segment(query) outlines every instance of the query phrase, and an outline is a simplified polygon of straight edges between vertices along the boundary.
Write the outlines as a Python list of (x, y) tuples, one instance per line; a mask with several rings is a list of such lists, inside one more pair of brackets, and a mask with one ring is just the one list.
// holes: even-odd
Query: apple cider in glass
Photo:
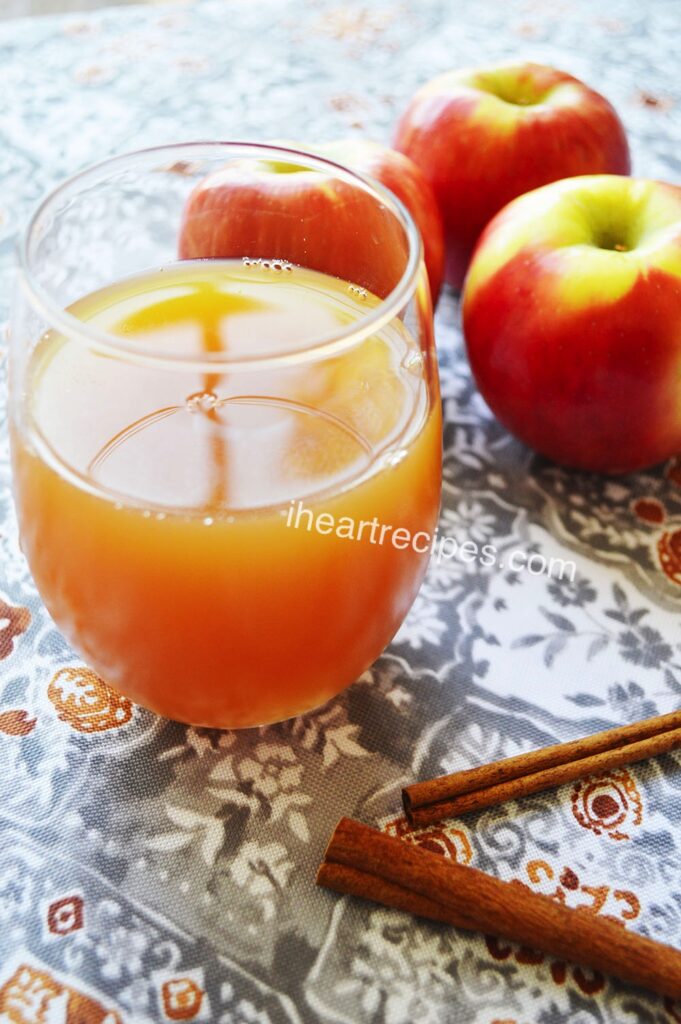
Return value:
[[(244, 727), (280, 720), (319, 705), (350, 683), (378, 656), (406, 616), (425, 571), (440, 497), (441, 427), (427, 293), (419, 265), (412, 302), (396, 308), (358, 283), (251, 249), (249, 256), (179, 260), (107, 281), (71, 301), (30, 343), (13, 333), (11, 430), (16, 502), (23, 548), (45, 605), (66, 637), (105, 681), (148, 709), (197, 725)], [(27, 313), (49, 313), (44, 286), (28, 286)]]

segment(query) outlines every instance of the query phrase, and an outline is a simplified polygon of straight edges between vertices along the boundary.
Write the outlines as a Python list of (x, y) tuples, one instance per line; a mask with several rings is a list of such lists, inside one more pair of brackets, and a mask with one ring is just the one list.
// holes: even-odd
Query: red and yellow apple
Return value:
[(515, 197), (555, 180), (583, 174), (629, 174), (630, 167), (629, 149), (623, 127), (612, 105), (602, 96), (568, 73), (538, 64), (526, 63), (453, 71), (435, 79), (417, 91), (397, 126), (394, 145), (419, 166), (434, 189), (444, 222), (447, 251), (446, 280), (455, 287), (460, 288), (474, 243), (490, 218)]
[(435, 306), (440, 293), (444, 270), (444, 231), (440, 214), (433, 190), (421, 171), (408, 157), (388, 147), (369, 140), (349, 138), (314, 147), (316, 153), (347, 166), (361, 174), (372, 177), (391, 191), (404, 205), (411, 214), (422, 238), (424, 250), (424, 260), (429, 280), (432, 302)]
[(245, 257), (284, 260), (349, 281), (385, 298), (400, 280), (408, 261), (408, 240), (406, 232), (390, 210), (363, 187), (335, 174), (300, 164), (287, 162), (287, 153), (282, 150), (282, 160), (237, 159), (204, 178), (191, 193), (184, 208), (178, 248), (180, 258), (236, 258)]
[(522, 196), (505, 207), (484, 230), (474, 254), (464, 288), (463, 327), (471, 366), (482, 395), (501, 422), (514, 434), (542, 454), (568, 466), (619, 474), (653, 465), (681, 450), (681, 187), (658, 182), (607, 175), (564, 179)]

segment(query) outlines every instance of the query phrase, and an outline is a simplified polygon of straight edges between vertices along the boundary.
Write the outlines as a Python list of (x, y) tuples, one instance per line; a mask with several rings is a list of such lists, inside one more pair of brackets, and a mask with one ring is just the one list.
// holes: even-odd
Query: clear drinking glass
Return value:
[(68, 180), (42, 202), (23, 236), (10, 346), (10, 421), (15, 497), (23, 549), (47, 609), (74, 648), (108, 684), (157, 713), (201, 726), (244, 727), (280, 720), (319, 705), (351, 683), (379, 654), (401, 624), (420, 585), (438, 512), (441, 474), (441, 422), (430, 302), (418, 235), (410, 217), (390, 193), (346, 169), (308, 154), (270, 146), (216, 143), (164, 147), (111, 159)]

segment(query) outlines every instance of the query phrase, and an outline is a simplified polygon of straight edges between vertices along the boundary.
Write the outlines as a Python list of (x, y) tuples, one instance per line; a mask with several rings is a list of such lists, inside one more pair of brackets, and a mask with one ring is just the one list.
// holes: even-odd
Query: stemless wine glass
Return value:
[(109, 160), (68, 180), (41, 203), (23, 236), (10, 346), (10, 421), (15, 497), (23, 549), (47, 609), (71, 644), (107, 683), (148, 709), (196, 725), (241, 728), (280, 720), (318, 706), (352, 682), (379, 654), (403, 621), (425, 572), (439, 505), (441, 472), (441, 422), (430, 303), (417, 230), (392, 194), (344, 168), (301, 151), (239, 143), (206, 143), (151, 149)]

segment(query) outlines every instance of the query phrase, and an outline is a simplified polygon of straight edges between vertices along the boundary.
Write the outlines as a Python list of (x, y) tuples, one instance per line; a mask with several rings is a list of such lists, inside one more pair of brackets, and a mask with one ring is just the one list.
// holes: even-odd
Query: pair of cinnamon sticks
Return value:
[(554, 745), (472, 769), (413, 784), (402, 791), (405, 813), (411, 825), (423, 826), (451, 817), (479, 810), (597, 774), (668, 752), (681, 745), (681, 710), (595, 734), (575, 741)]
[[(462, 865), (344, 817), (335, 829), (317, 876), (318, 885), (468, 930), (481, 931), (589, 967), (671, 998), (681, 998), (681, 952), (625, 929), (621, 923), (578, 909), (572, 909), (532, 890), (520, 882), (505, 882), (476, 869)], [(555, 745), (478, 768), (408, 786), (402, 793), (408, 821), (418, 826), (502, 802), (660, 754), (681, 746), (681, 711), (597, 734), (571, 743)]]

